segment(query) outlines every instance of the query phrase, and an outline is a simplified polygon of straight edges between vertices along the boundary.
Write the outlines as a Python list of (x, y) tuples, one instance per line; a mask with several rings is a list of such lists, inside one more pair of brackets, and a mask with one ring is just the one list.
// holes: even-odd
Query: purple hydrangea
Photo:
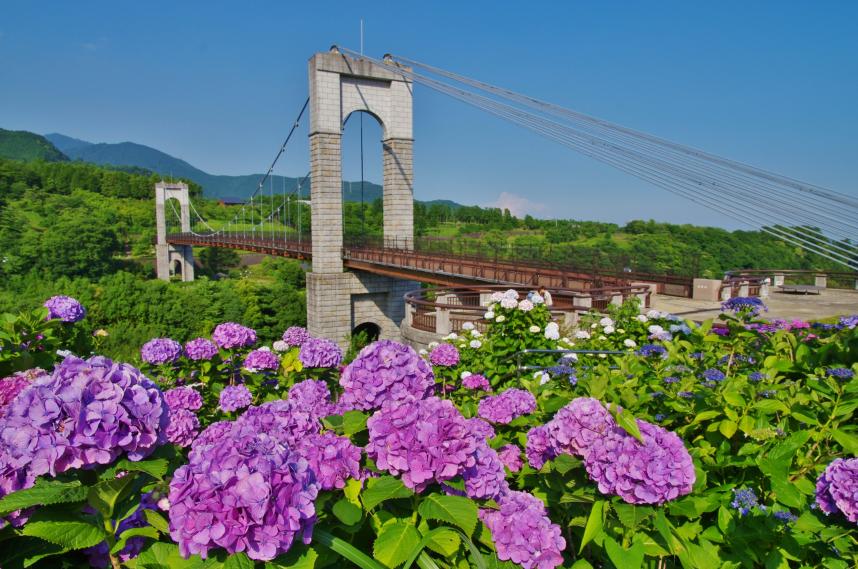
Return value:
[(169, 338), (155, 338), (144, 344), (141, 349), (141, 360), (152, 365), (161, 365), (176, 362), (181, 356), (183, 350), (181, 344)]
[(794, 523), (798, 520), (798, 516), (788, 511), (783, 510), (779, 511), (773, 512), (773, 517), (781, 521), (784, 525), (788, 525)]
[(424, 399), (433, 393), (435, 379), (431, 368), (411, 347), (391, 340), (381, 340), (363, 348), (355, 360), (344, 368), (339, 382), (344, 391), (339, 401), (353, 409), (367, 410), (380, 408), (385, 402), (403, 402), (416, 399)]
[(234, 422), (230, 421), (218, 421), (211, 424), (200, 433), (194, 440), (191, 446), (192, 450), (208, 445), (217, 443), (222, 438), (232, 429)]
[(531, 467), (538, 470), (542, 468), (547, 461), (551, 460), (557, 456), (556, 450), (553, 445), (547, 425), (541, 425), (530, 429), (527, 434), (527, 440), (525, 450), (525, 454)]
[(854, 315), (850, 316), (846, 316), (840, 317), (837, 327), (840, 329), (854, 329), (858, 324), (858, 315)]
[(501, 424), (507, 424), (517, 417), (533, 412), (536, 407), (535, 397), (528, 391), (522, 389), (512, 388), (506, 390), (495, 396), (487, 396), (478, 403), (478, 415), (491, 422)]
[(192, 411), (199, 410), (203, 404), (203, 399), (199, 392), (193, 388), (188, 386), (183, 386), (168, 390), (164, 394), (164, 399), (170, 409), (173, 410), (184, 409)]
[(521, 457), (521, 450), (516, 444), (508, 444), (498, 449), (498, 455), (501, 461), (511, 472), (515, 473), (521, 470), (523, 463)]
[(691, 457), (680, 438), (676, 434), (638, 419), (637, 423), (644, 442), (640, 442), (617, 426), (604, 437), (596, 438), (585, 453), (585, 466), (590, 478), (596, 482), (599, 490), (604, 494), (616, 494), (629, 504), (660, 504), (690, 493), (695, 480), (695, 471)]
[(280, 359), (274, 352), (263, 349), (257, 349), (248, 353), (244, 360), (243, 367), (248, 371), (256, 373), (266, 371), (276, 371), (280, 366)]
[(69, 357), (56, 366), (52, 374), (40, 377), (15, 398), (0, 421), (0, 464), (0, 493), (19, 484), (32, 485), (33, 477), (45, 474), (55, 475), (70, 469), (108, 464), (124, 453), (133, 461), (143, 459), (165, 440), (165, 431), (168, 421), (168, 408), (158, 387), (138, 370), (126, 364), (117, 364), (104, 357), (94, 357), (87, 360)]
[(259, 432), (267, 433), (274, 437), (281, 443), (292, 449), (297, 449), (304, 438), (320, 431), (320, 421), (310, 413), (309, 409), (302, 408), (295, 401), (287, 400), (275, 400), (261, 405), (248, 408), (236, 421), (251, 426)]
[(293, 401), (299, 408), (307, 410), (312, 417), (321, 418), (334, 414), (335, 409), (330, 399), (330, 392), (326, 381), (308, 379), (293, 385), (288, 392), (288, 400)]
[(2, 416), (4, 408), (11, 403), (18, 394), (37, 379), (47, 375), (45, 371), (40, 368), (34, 368), (21, 372), (17, 372), (8, 377), (0, 379), (0, 416)]
[(310, 334), (306, 328), (299, 326), (292, 326), (285, 331), (282, 336), (283, 341), (290, 346), (294, 347), (298, 347), (302, 346), (304, 342), (310, 338)]
[(465, 492), (468, 497), (475, 499), (496, 499), (505, 494), (509, 491), (509, 486), (505, 479), (504, 465), (497, 452), (484, 442), (479, 442), (474, 453), (475, 462), (473, 466), (467, 467), (463, 470), (462, 475), (465, 485)]
[(307, 460), (322, 490), (342, 489), (349, 478), (360, 479), (360, 469), (361, 449), (356, 446), (346, 437), (341, 437), (329, 432), (325, 433), (311, 436), (304, 440), (301, 447), (302, 453)]
[(717, 369), (713, 368), (709, 368), (702, 372), (702, 376), (706, 381), (713, 382), (719, 382), (724, 380), (726, 376), (723, 372)]
[(655, 344), (646, 344), (641, 347), (636, 353), (640, 356), (645, 357), (659, 357), (665, 360), (668, 356), (667, 349), (663, 346)]
[(753, 372), (748, 375), (749, 380), (757, 382), (762, 380), (766, 378), (767, 377), (765, 373), (759, 372)]
[(735, 297), (721, 303), (721, 311), (730, 311), (738, 315), (744, 315), (752, 317), (757, 315), (761, 312), (768, 310), (764, 303), (759, 298), (753, 297)]
[(555, 414), (554, 418), (545, 425), (550, 443), (556, 453), (565, 453), (584, 458), (595, 441), (604, 437), (614, 428), (615, 424), (610, 414), (603, 404), (597, 399), (580, 397), (573, 400)]
[(678, 377), (672, 376), (668, 376), (663, 379), (664, 383), (668, 384), (672, 384), (677, 383), (680, 381)]
[(858, 523), (858, 458), (843, 459), (837, 458), (829, 464), (817, 480), (816, 489), (816, 503), (823, 512), (828, 515), (840, 512), (852, 523)]
[(486, 441), (495, 437), (496, 434), (494, 428), (487, 422), (479, 418), (466, 419), (471, 435), (473, 436), (479, 441)]
[(308, 338), (301, 346), (299, 353), (299, 359), (304, 368), (333, 368), (338, 366), (342, 359), (343, 355), (341, 350), (337, 344), (330, 340), (321, 338)]
[(233, 322), (227, 322), (217, 325), (212, 334), (212, 339), (220, 348), (229, 349), (242, 348), (251, 346), (256, 343), (257, 339), (256, 332), (252, 329)]
[(451, 344), (442, 343), (432, 349), (429, 355), (429, 360), (432, 365), (446, 367), (455, 366), (460, 360), (460, 356), (456, 347)]
[(462, 386), (471, 390), (479, 390), (488, 392), (492, 392), (491, 386), (487, 378), (481, 374), (471, 374), (462, 379)]
[(739, 511), (740, 517), (747, 515), (752, 509), (759, 506), (758, 499), (753, 489), (747, 488), (741, 489), (733, 489), (733, 493), (734, 497), (730, 505), (735, 509)]
[(197, 361), (209, 360), (215, 357), (218, 353), (218, 346), (209, 340), (204, 338), (197, 338), (186, 342), (184, 349), (185, 354), (189, 359)]
[(477, 441), (470, 433), (470, 427), (465, 419), (451, 401), (431, 397), (423, 400), (415, 400), (386, 405), (372, 415), (368, 421), (369, 441), (366, 450), (379, 469), (400, 477), (406, 486), (420, 493), (432, 482), (442, 482), (458, 476), (467, 468), (473, 467), (476, 463), (475, 454)]
[(57, 295), (50, 298), (44, 303), (44, 307), (48, 309), (48, 320), (58, 319), (67, 323), (73, 323), (82, 320), (86, 315), (86, 310), (79, 301), (71, 297), (62, 295)]
[(831, 368), (824, 370), (827, 376), (842, 380), (852, 379), (854, 377), (854, 373), (852, 369), (843, 367), (836, 368)]
[[(170, 483), (169, 502), (170, 533), (185, 558), (195, 553), (206, 559), (210, 549), (222, 547), (230, 554), (243, 551), (252, 559), (267, 561), (289, 550), (296, 537), (309, 544), (316, 513), (314, 503), (319, 490), (319, 485), (307, 461), (275, 434), (261, 430), (251, 421), (239, 420), (213, 444), (197, 445), (190, 454), (188, 463), (177, 469)], [(275, 413), (275, 408), (260, 406), (260, 414)], [(273, 417), (267, 422), (278, 423), (282, 417)]]
[(511, 561), (520, 565), (525, 569), (552, 569), (563, 563), (562, 552), (566, 545), (559, 526), (550, 522), (543, 502), (534, 496), (525, 492), (509, 491), (498, 502), (499, 510), (480, 509), (480, 518), (491, 532), (499, 560)]
[(165, 431), (167, 439), (169, 442), (180, 447), (190, 447), (199, 432), (200, 422), (196, 415), (193, 411), (182, 408), (171, 408), (169, 414), (169, 423)]
[(253, 396), (247, 387), (243, 385), (232, 385), (224, 387), (219, 396), (219, 406), (222, 411), (229, 413), (247, 407), (252, 404)]

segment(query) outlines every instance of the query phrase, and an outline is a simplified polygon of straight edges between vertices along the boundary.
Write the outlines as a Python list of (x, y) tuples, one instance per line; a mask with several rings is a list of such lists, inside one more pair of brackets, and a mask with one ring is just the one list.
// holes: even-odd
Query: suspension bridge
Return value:
[[(184, 184), (160, 183), (156, 186), (157, 268), (159, 279), (181, 274), (182, 280), (194, 279), (193, 246), (230, 248), (311, 261), (313, 267), (306, 280), (309, 332), (345, 343), (352, 331), (371, 324), (382, 338), (398, 338), (407, 311), (403, 296), (423, 282), (449, 287), (505, 284), (567, 291), (576, 310), (637, 295), (646, 300), (650, 292), (693, 297), (697, 279), (612, 271), (524, 259), (510, 259), (491, 251), (457, 251), (448, 244), (414, 238), (412, 106), (414, 85), (419, 84), (521, 126), (681, 197), (688, 199), (851, 270), (858, 268), (858, 199), (656, 137), (400, 56), (368, 57), (350, 50), (334, 47), (328, 52), (315, 54), (308, 63), (309, 95), (257, 189), (228, 222), (215, 229), (197, 210)], [(360, 111), (374, 117), (382, 127), (383, 183), (383, 237), (344, 239), (341, 150), (342, 129), (351, 115)], [(272, 174), (277, 163), (286, 153), (300, 123), (309, 120), (310, 172), (290, 190), (275, 191)]]

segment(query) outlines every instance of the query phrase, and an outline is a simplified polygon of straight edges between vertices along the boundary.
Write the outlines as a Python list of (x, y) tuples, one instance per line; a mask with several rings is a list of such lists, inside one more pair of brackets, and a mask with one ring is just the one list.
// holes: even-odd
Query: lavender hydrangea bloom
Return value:
[(759, 506), (758, 499), (753, 489), (747, 488), (741, 489), (733, 489), (734, 497), (730, 505), (735, 509), (739, 511), (740, 517), (746, 515), (754, 508)]
[(298, 347), (302, 346), (304, 342), (310, 338), (310, 334), (306, 328), (298, 326), (292, 326), (285, 331), (282, 336), (283, 341), (290, 346), (294, 347)]
[(536, 407), (535, 397), (528, 391), (515, 388), (505, 390), (496, 396), (489, 396), (482, 399), (478, 405), (478, 415), (487, 420), (494, 423), (507, 424), (517, 417), (533, 412)]
[(723, 372), (717, 369), (713, 368), (709, 368), (702, 372), (702, 376), (705, 380), (715, 382), (719, 382), (724, 380), (726, 376)]
[(471, 374), (464, 378), (462, 382), (463, 387), (472, 390), (480, 390), (488, 392), (492, 390), (487, 378), (481, 374)]
[(234, 424), (232, 421), (218, 421), (211, 424), (200, 433), (194, 440), (191, 445), (192, 451), (210, 444), (215, 444), (230, 432)]
[(185, 355), (190, 359), (195, 361), (210, 360), (218, 354), (218, 347), (210, 340), (203, 338), (197, 338), (186, 342), (184, 349)]
[(831, 368), (824, 370), (827, 376), (836, 378), (842, 380), (851, 379), (854, 377), (854, 373), (852, 369), (843, 367), (837, 368)]
[(552, 420), (545, 425), (552, 445), (557, 453), (565, 453), (580, 457), (585, 457), (589, 449), (597, 439), (605, 437), (615, 426), (614, 420), (603, 404), (597, 399), (580, 397), (575, 399), (557, 412)]
[(279, 442), (293, 449), (297, 449), (304, 438), (310, 435), (318, 433), (321, 425), (319, 420), (311, 414), (309, 410), (301, 407), (293, 400), (275, 400), (258, 406), (250, 407), (235, 421), (249, 425), (259, 432), (263, 432), (275, 437)]
[(385, 405), (368, 419), (369, 442), (366, 450), (379, 469), (400, 477), (406, 486), (420, 493), (432, 482), (442, 482), (460, 475), (464, 469), (473, 467), (476, 461), (474, 456), (477, 444), (465, 419), (451, 401), (432, 397), (425, 399)]
[(474, 455), (475, 461), (474, 465), (464, 469), (462, 475), (465, 485), (465, 492), (468, 497), (475, 499), (496, 499), (509, 491), (509, 486), (505, 479), (504, 465), (495, 450), (491, 448), (484, 442), (480, 442), (477, 446)]
[(212, 339), (220, 348), (229, 349), (248, 347), (256, 343), (257, 339), (256, 332), (252, 329), (233, 322), (227, 322), (217, 325), (212, 334)]
[(816, 489), (816, 503), (823, 512), (828, 515), (840, 512), (852, 523), (858, 523), (858, 458), (845, 459), (839, 458), (831, 462), (817, 480)]
[(654, 344), (646, 344), (641, 347), (636, 353), (640, 356), (645, 357), (650, 357), (657, 356), (665, 360), (668, 356), (666, 348), (662, 346)]
[(858, 315), (854, 315), (850, 316), (844, 316), (840, 318), (837, 327), (840, 329), (854, 329), (858, 324)]
[(62, 295), (53, 296), (44, 303), (44, 307), (49, 311), (48, 320), (59, 319), (63, 322), (70, 323), (78, 322), (86, 316), (86, 310), (77, 300), (71, 297)]
[(447, 367), (455, 366), (460, 360), (460, 356), (456, 347), (451, 344), (442, 343), (432, 349), (429, 355), (429, 360), (432, 365)]
[(330, 432), (321, 434), (312, 436), (304, 440), (301, 446), (301, 450), (316, 478), (322, 490), (342, 489), (349, 478), (360, 479), (360, 469), (361, 449), (352, 444), (348, 438), (338, 436)]
[(253, 396), (246, 386), (242, 385), (233, 385), (224, 387), (219, 396), (219, 406), (222, 411), (229, 413), (249, 406), (252, 402)]
[(495, 437), (496, 434), (494, 428), (487, 422), (479, 418), (466, 419), (471, 435), (479, 441), (485, 441)]
[(142, 460), (164, 441), (168, 417), (168, 408), (160, 391), (155, 384), (136, 369), (126, 364), (116, 364), (107, 358), (95, 357), (85, 360), (70, 356), (56, 367), (51, 375), (38, 378), (15, 398), (0, 422), (0, 440), (5, 447), (3, 454), (7, 461), (7, 468), (1, 476), (21, 479), (21, 470), (26, 470), (25, 478), (47, 474), (55, 475), (70, 469), (110, 463), (125, 452), (130, 460)]
[(47, 375), (45, 371), (40, 368), (34, 368), (21, 372), (17, 372), (6, 378), (0, 379), (0, 417), (3, 413), (3, 409), (11, 403), (17, 395), (37, 379)]
[(243, 368), (251, 372), (276, 371), (280, 365), (280, 359), (275, 353), (268, 350), (258, 349), (248, 353), (243, 362)]
[(431, 367), (409, 346), (390, 340), (381, 340), (362, 349), (357, 358), (344, 369), (340, 379), (340, 384), (344, 390), (340, 401), (351, 408), (363, 410), (378, 409), (387, 401), (402, 402), (417, 399), (424, 399), (433, 393), (435, 380)]
[(176, 362), (181, 356), (183, 350), (181, 344), (169, 338), (155, 338), (144, 344), (141, 349), (141, 360), (152, 365), (161, 365)]
[(325, 381), (308, 379), (293, 385), (288, 392), (288, 400), (293, 401), (299, 408), (307, 410), (312, 417), (321, 418), (334, 414), (335, 409), (330, 400), (330, 391)]
[(343, 356), (341, 349), (333, 342), (329, 340), (320, 338), (308, 338), (301, 346), (299, 354), (299, 360), (305, 368), (333, 368), (339, 365)]
[(516, 444), (508, 444), (498, 449), (498, 455), (502, 463), (513, 473), (520, 471), (523, 464), (521, 457), (521, 450)]
[(768, 310), (764, 303), (759, 298), (751, 297), (735, 297), (723, 302), (721, 306), (721, 311), (731, 311), (738, 315), (757, 316), (760, 312)]
[(192, 411), (180, 408), (178, 409), (170, 409), (169, 416), (169, 423), (166, 429), (166, 437), (169, 442), (180, 447), (186, 447), (190, 446), (198, 434), (200, 425), (198, 418)]
[(203, 404), (203, 399), (199, 392), (193, 388), (188, 386), (184, 386), (171, 389), (164, 393), (164, 399), (170, 409), (173, 410), (184, 409), (192, 411), (199, 410)]
[(551, 460), (557, 456), (556, 450), (553, 445), (547, 425), (541, 425), (530, 429), (527, 434), (527, 441), (525, 449), (525, 454), (531, 467), (538, 470), (542, 468), (546, 461)]
[(491, 532), (499, 560), (511, 561), (520, 565), (525, 569), (552, 569), (563, 563), (562, 553), (566, 544), (559, 527), (548, 518), (546, 509), (542, 501), (530, 494), (524, 492), (510, 491), (499, 500), (500, 510), (481, 509), (479, 516)]
[[(223, 547), (230, 554), (243, 551), (252, 559), (267, 561), (289, 550), (298, 535), (308, 544), (316, 514), (314, 504), (319, 488), (308, 462), (275, 435), (258, 429), (252, 422), (236, 421), (231, 430), (213, 444), (198, 446), (189, 456), (189, 462), (176, 470), (170, 484), (169, 501), (170, 533), (185, 558), (195, 553), (206, 559), (211, 548)], [(269, 407), (260, 412), (274, 411)]]
[(643, 440), (643, 444), (617, 426), (606, 437), (596, 439), (585, 454), (585, 466), (590, 478), (597, 483), (599, 491), (605, 494), (616, 494), (629, 504), (660, 504), (691, 492), (695, 479), (695, 471), (691, 457), (680, 438), (676, 434), (641, 420), (637, 420)]

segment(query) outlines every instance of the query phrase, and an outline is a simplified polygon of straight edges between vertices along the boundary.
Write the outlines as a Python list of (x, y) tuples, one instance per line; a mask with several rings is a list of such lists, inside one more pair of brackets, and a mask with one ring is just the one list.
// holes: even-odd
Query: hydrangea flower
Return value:
[(189, 447), (198, 434), (200, 425), (198, 418), (192, 411), (182, 408), (175, 409), (171, 408), (169, 414), (169, 422), (165, 432), (167, 440), (171, 443), (181, 447)]
[(45, 371), (40, 368), (34, 368), (21, 372), (17, 372), (10, 376), (0, 380), (0, 416), (2, 416), (4, 408), (11, 403), (18, 394), (37, 379), (47, 375)]
[(735, 509), (739, 511), (740, 516), (745, 516), (754, 508), (759, 506), (758, 499), (753, 489), (747, 488), (742, 489), (733, 489), (734, 497), (730, 505)]
[(852, 523), (858, 523), (858, 458), (843, 459), (837, 458), (829, 464), (817, 480), (816, 489), (816, 503), (823, 512), (828, 515), (840, 512)]
[(219, 406), (222, 411), (229, 413), (250, 406), (252, 403), (253, 396), (247, 387), (243, 385), (232, 385), (224, 387), (219, 396)]
[(141, 349), (141, 360), (152, 365), (161, 365), (178, 361), (182, 354), (183, 350), (181, 344), (169, 338), (155, 338), (144, 344)]
[(767, 377), (765, 373), (759, 372), (753, 372), (748, 375), (749, 380), (757, 382), (762, 380), (766, 378)]
[(467, 419), (466, 421), (471, 435), (475, 437), (479, 441), (485, 441), (494, 438), (496, 434), (494, 428), (487, 422), (479, 418), (475, 418)]
[(552, 420), (548, 422), (545, 426), (551, 445), (556, 453), (565, 453), (580, 457), (584, 457), (596, 440), (605, 437), (614, 428), (615, 424), (609, 412), (599, 400), (591, 398), (580, 397), (573, 400), (557, 412)]
[(360, 479), (360, 468), (361, 450), (357, 447), (346, 437), (341, 437), (329, 432), (310, 436), (302, 442), (301, 450), (315, 476), (322, 490), (342, 489), (349, 478)]
[(589, 332), (584, 330), (577, 330), (574, 335), (576, 339), (590, 339), (591, 336)]
[(627, 338), (623, 341), (624, 346), (629, 348), (633, 348), (637, 347), (637, 344), (633, 339)]
[(289, 346), (294, 347), (298, 347), (302, 346), (304, 342), (310, 338), (310, 334), (306, 328), (299, 326), (291, 326), (282, 334), (282, 341), (286, 343)]
[(199, 392), (193, 388), (188, 386), (184, 386), (171, 389), (164, 393), (164, 399), (170, 409), (185, 409), (193, 411), (199, 410), (203, 404), (203, 399)]
[(513, 473), (520, 471), (523, 464), (521, 457), (521, 450), (516, 444), (508, 444), (498, 449), (498, 455), (502, 463)]
[(545, 338), (551, 340), (559, 340), (560, 336), (559, 325), (555, 322), (551, 322), (546, 325), (544, 333)]
[(533, 325), (529, 327), (529, 331), (532, 333), (540, 333), (542, 330), (539, 326)]
[(275, 352), (282, 353), (290, 350), (291, 346), (283, 340), (278, 340), (272, 343), (272, 347)]
[(292, 449), (297, 449), (303, 439), (320, 431), (321, 424), (318, 417), (314, 416), (309, 409), (301, 407), (295, 400), (275, 400), (256, 406), (250, 407), (238, 418), (236, 422), (248, 425), (260, 433), (266, 433), (272, 436), (280, 443)]
[(276, 371), (280, 366), (280, 359), (275, 353), (268, 350), (258, 349), (248, 353), (244, 360), (243, 368), (251, 372), (256, 373), (266, 371)]
[(826, 376), (833, 377), (842, 380), (852, 379), (854, 377), (854, 373), (852, 369), (843, 367), (837, 368), (830, 368), (825, 370)]
[(498, 502), (499, 510), (480, 509), (479, 517), (491, 532), (499, 560), (511, 561), (520, 565), (525, 569), (552, 569), (563, 563), (562, 552), (566, 545), (559, 526), (552, 523), (541, 500), (526, 492), (509, 491)]
[(518, 301), (514, 298), (508, 297), (504, 297), (500, 302), (501, 307), (507, 309), (516, 309), (519, 305)]
[(792, 524), (798, 520), (798, 516), (795, 515), (788, 511), (776, 511), (771, 515), (786, 525)]
[(475, 462), (472, 466), (464, 468), (462, 475), (465, 485), (465, 492), (468, 497), (475, 499), (496, 499), (508, 492), (509, 486), (505, 479), (504, 465), (496, 451), (483, 442), (479, 442), (474, 453)]
[(343, 355), (341, 350), (337, 344), (330, 340), (319, 338), (308, 338), (302, 344), (299, 353), (299, 360), (305, 368), (333, 368), (338, 366), (342, 360)]
[(761, 312), (768, 310), (761, 299), (753, 297), (735, 297), (723, 302), (721, 306), (721, 311), (731, 311), (738, 315), (746, 315), (751, 317), (756, 316)]
[(218, 325), (213, 331), (212, 336), (213, 341), (221, 348), (226, 349), (232, 349), (248, 347), (256, 343), (257, 339), (256, 332), (252, 329), (233, 322), (226, 322)]
[(604, 437), (596, 438), (585, 454), (585, 467), (591, 479), (597, 483), (599, 491), (605, 494), (616, 494), (629, 504), (660, 504), (690, 493), (695, 480), (695, 471), (691, 457), (680, 438), (676, 434), (639, 419), (637, 423), (644, 442), (640, 442), (617, 426)]
[(536, 407), (535, 397), (528, 391), (522, 389), (512, 388), (506, 390), (495, 396), (489, 396), (482, 399), (478, 405), (478, 415), (487, 420), (494, 423), (507, 424), (519, 416), (533, 412)]
[(717, 369), (713, 368), (709, 368), (702, 372), (702, 376), (705, 380), (715, 382), (719, 382), (724, 380), (726, 376), (723, 372)]
[(57, 295), (50, 298), (44, 303), (44, 307), (48, 309), (48, 320), (58, 319), (67, 323), (73, 323), (82, 320), (86, 315), (86, 309), (75, 299), (71, 297), (63, 295)]
[(330, 399), (330, 392), (328, 386), (325, 381), (308, 379), (295, 384), (290, 389), (288, 393), (288, 399), (296, 404), (299, 408), (307, 410), (311, 416), (319, 419), (327, 416), (333, 414), (335, 410)]
[(143, 459), (165, 440), (165, 431), (168, 421), (168, 408), (158, 387), (138, 370), (126, 364), (117, 364), (104, 357), (93, 357), (87, 360), (69, 357), (56, 366), (52, 374), (39, 377), (13, 400), (0, 421), (0, 446), (4, 447), (2, 454), (8, 469), (0, 471), (0, 488), (6, 489), (11, 478), (31, 486), (33, 477), (45, 474), (55, 475), (70, 469), (110, 463), (124, 453), (133, 461)]
[[(265, 432), (250, 421), (239, 420), (214, 443), (198, 446), (190, 453), (188, 463), (177, 469), (170, 483), (169, 501), (170, 534), (184, 558), (196, 553), (205, 559), (212, 548), (222, 547), (230, 554), (243, 551), (253, 560), (267, 561), (289, 550), (296, 537), (309, 544), (316, 513), (314, 503), (320, 487), (307, 461), (274, 433)], [(274, 413), (276, 408), (259, 406), (260, 414)], [(271, 417), (269, 422), (278, 422), (280, 417)]]
[(185, 355), (190, 359), (195, 361), (210, 360), (218, 354), (218, 347), (210, 340), (203, 338), (197, 338), (187, 342), (185, 345), (184, 350)]
[(191, 445), (192, 450), (208, 445), (217, 443), (222, 438), (232, 429), (234, 422), (225, 420), (214, 422), (200, 432)]
[(368, 419), (369, 442), (366, 450), (379, 469), (400, 477), (406, 486), (420, 493), (432, 482), (442, 482), (458, 476), (467, 468), (473, 467), (476, 463), (475, 454), (477, 441), (470, 433), (470, 426), (451, 401), (432, 397), (425, 399), (386, 405)]
[(451, 344), (442, 343), (432, 349), (429, 356), (429, 360), (432, 365), (447, 367), (454, 366), (459, 363), (460, 357), (458, 350)]
[[(362, 349), (358, 356), (342, 371), (340, 383), (344, 391), (339, 401), (351, 408), (363, 410), (378, 409), (387, 401), (398, 402), (425, 398), (432, 394), (435, 381), (432, 369), (411, 347), (391, 340), (380, 340)], [(450, 344), (441, 344), (437, 349)]]
[(463, 372), (462, 386), (471, 390), (480, 390), (488, 392), (492, 392), (491, 386), (487, 378), (481, 374), (473, 374), (468, 372), (466, 377)]
[(665, 359), (668, 357), (667, 349), (663, 346), (654, 344), (645, 344), (638, 350), (637, 355), (644, 357), (652, 357), (656, 356)]
[(677, 377), (673, 376), (668, 376), (663, 379), (664, 383), (669, 384), (674, 384), (679, 382), (681, 380)]
[(523, 299), (525, 300), (521, 300), (518, 304), (518, 309), (522, 311), (527, 312), (531, 311), (534, 307), (534, 303), (527, 299)]

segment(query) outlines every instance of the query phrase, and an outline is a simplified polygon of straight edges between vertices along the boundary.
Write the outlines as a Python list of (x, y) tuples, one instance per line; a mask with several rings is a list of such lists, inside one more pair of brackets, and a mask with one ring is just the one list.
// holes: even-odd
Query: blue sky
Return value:
[[(0, 127), (66, 134), (92, 141), (133, 141), (158, 148), (212, 173), (237, 174), (262, 171), (268, 164), (307, 95), (307, 58), (335, 43), (358, 48), (360, 17), (365, 18), (365, 52), (370, 55), (398, 53), (644, 131), (846, 193), (858, 195), (858, 3), (854, 2), (493, 2), (161, 2), (38, 2), (5, 0), (0, 25)], [(541, 216), (624, 222), (635, 218), (736, 226), (721, 216), (517, 127), (418, 86), (415, 95), (415, 196), (420, 199), (447, 198), (472, 205), (503, 204)], [(380, 181), (380, 128), (365, 120), (367, 178)], [(277, 172), (301, 176), (309, 169), (305, 128)], [(347, 126), (344, 143), (345, 179), (359, 178), (357, 120)]]

